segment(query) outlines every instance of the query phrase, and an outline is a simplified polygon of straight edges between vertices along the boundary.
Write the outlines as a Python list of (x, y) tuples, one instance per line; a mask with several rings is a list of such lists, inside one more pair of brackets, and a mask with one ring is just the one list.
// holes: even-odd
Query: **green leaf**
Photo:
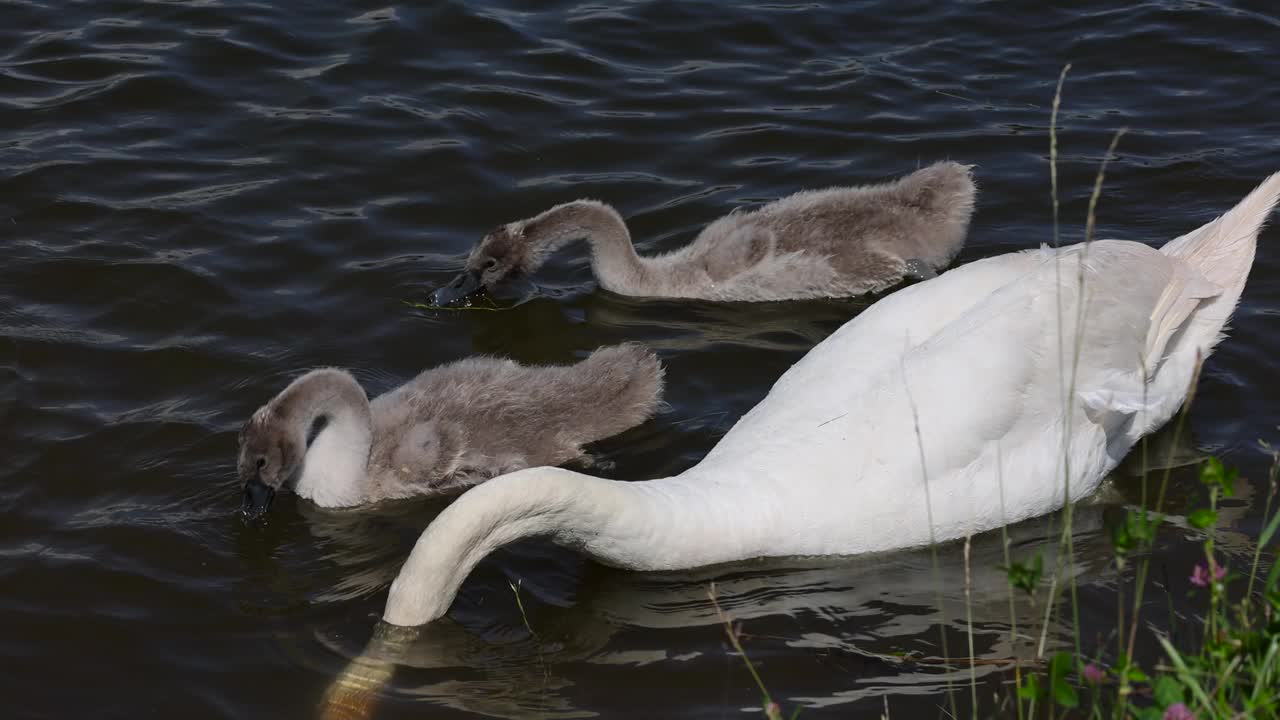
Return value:
[(1187, 516), (1188, 521), (1195, 529), (1204, 529), (1215, 524), (1217, 520), (1217, 512), (1206, 508), (1201, 508), (1194, 511)]
[(1224, 467), (1220, 459), (1215, 456), (1209, 456), (1200, 470), (1200, 481), (1207, 486), (1213, 486), (1219, 484), (1220, 479), (1224, 473)]
[(1163, 720), (1163, 709), (1153, 706), (1149, 706), (1136, 711), (1136, 716), (1137, 720)]
[(1068, 682), (1067, 677), (1074, 664), (1072, 657), (1069, 653), (1063, 652), (1054, 655), (1050, 662), (1049, 669), (1050, 685), (1055, 701), (1060, 705), (1067, 708), (1074, 708), (1078, 706), (1079, 702), (1077, 693), (1074, 687)]
[(1154, 537), (1155, 523), (1150, 519), (1145, 511), (1128, 511), (1126, 519), (1129, 525), (1129, 534), (1136, 540), (1147, 542), (1151, 541)]
[(1028, 594), (1033, 594), (1040, 581), (1043, 573), (1043, 560), (1041, 555), (1037, 553), (1031, 561), (1026, 563), (1012, 563), (1006, 570), (1009, 584), (1013, 587), (1022, 590)]
[(1224, 494), (1229, 497), (1234, 496), (1234, 482), (1238, 477), (1238, 470), (1225, 468), (1220, 459), (1210, 456), (1201, 469), (1200, 476), (1201, 482), (1207, 486), (1221, 488)]
[(1114, 550), (1119, 554), (1123, 554), (1133, 548), (1134, 544), (1134, 539), (1129, 531), (1129, 526), (1128, 517), (1124, 521), (1118, 522), (1111, 526), (1111, 540)]
[(1041, 687), (1037, 675), (1033, 674), (1028, 674), (1018, 688), (1017, 694), (1020, 699), (1029, 701), (1041, 699), (1045, 694), (1045, 690)]
[(1155, 536), (1156, 522), (1144, 511), (1130, 511), (1125, 512), (1123, 519), (1110, 526), (1110, 532), (1112, 545), (1117, 554), (1123, 555), (1143, 543), (1149, 543)]
[(1164, 675), (1157, 678), (1153, 687), (1155, 700), (1158, 704), (1159, 708), (1163, 709), (1175, 703), (1184, 702), (1184, 695), (1182, 685), (1173, 677), (1168, 675)]
[(1147, 682), (1149, 678), (1138, 666), (1135, 665), (1130, 667), (1126, 670), (1126, 676), (1129, 681), (1137, 683)]

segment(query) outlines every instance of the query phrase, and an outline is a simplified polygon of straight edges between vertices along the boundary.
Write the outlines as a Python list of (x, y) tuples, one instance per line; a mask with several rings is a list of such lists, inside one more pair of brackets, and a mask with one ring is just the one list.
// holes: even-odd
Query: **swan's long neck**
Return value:
[(584, 239), (591, 245), (593, 270), (601, 286), (611, 291), (625, 293), (627, 289), (648, 284), (652, 276), (650, 263), (636, 253), (630, 234), (623, 219), (612, 207), (598, 202), (581, 200), (558, 206), (533, 221), (538, 224), (547, 223), (549, 232), (545, 245), (547, 255), (573, 240)]
[(657, 570), (692, 567), (765, 554), (773, 523), (744, 511), (738, 498), (715, 492), (712, 482), (688, 482), (688, 475), (645, 482), (611, 481), (556, 468), (531, 468), (495, 478), (466, 492), (424, 531), (392, 586), (383, 620), (395, 625), (420, 625), (445, 615), (464, 579), (481, 559), (503, 545), (531, 536), (549, 537), (558, 544), (578, 550), (607, 565), (636, 570)]
[(366, 483), (367, 465), (372, 442), (372, 416), (367, 396), (357, 382), (346, 372), (328, 369), (307, 374), (291, 385), (276, 401), (291, 420), (295, 431), (304, 437), (319, 419), (326, 423), (307, 448), (300, 477), (295, 490), (301, 496), (327, 507), (351, 506), (363, 502), (367, 493)]

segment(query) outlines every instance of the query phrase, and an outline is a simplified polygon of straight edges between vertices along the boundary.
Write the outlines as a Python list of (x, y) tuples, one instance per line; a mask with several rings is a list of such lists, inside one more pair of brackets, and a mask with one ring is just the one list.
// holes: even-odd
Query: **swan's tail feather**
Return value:
[(1193, 273), (1219, 289), (1196, 310), (1187, 329), (1186, 339), (1194, 342), (1204, 357), (1217, 342), (1241, 295), (1254, 259), (1257, 238), (1266, 220), (1280, 198), (1280, 171), (1267, 178), (1234, 207), (1223, 215), (1195, 230), (1171, 241), (1161, 248), (1161, 252), (1185, 263)]
[(1200, 364), (1219, 341), (1242, 292), (1254, 259), (1258, 234), (1280, 196), (1280, 172), (1270, 176), (1228, 212), (1197, 229), (1167, 243), (1160, 251), (1168, 258), (1169, 267), (1164, 286), (1151, 311), (1147, 337), (1138, 359), (1142, 382), (1136, 383), (1131, 372), (1118, 372), (1109, 378), (1097, 378), (1094, 385), (1077, 393), (1087, 417), (1097, 425), (1114, 427), (1122, 417), (1139, 417), (1126, 434), (1130, 443), (1168, 421), (1184, 400)]

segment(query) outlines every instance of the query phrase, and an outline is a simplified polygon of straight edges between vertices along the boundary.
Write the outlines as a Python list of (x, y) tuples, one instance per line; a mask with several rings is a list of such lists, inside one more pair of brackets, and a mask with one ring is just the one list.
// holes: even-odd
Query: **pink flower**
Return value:
[(1096, 664), (1090, 663), (1083, 668), (1083, 676), (1089, 683), (1096, 684), (1100, 683), (1105, 679), (1106, 675), (1105, 671), (1100, 668)]
[[(1210, 573), (1204, 565), (1197, 564), (1190, 578), (1191, 583), (1199, 587), (1206, 587), (1211, 583)], [(1221, 581), (1227, 574), (1227, 570), (1225, 566), (1215, 562), (1212, 574), (1212, 581), (1215, 582)]]
[(1171, 705), (1167, 708), (1161, 720), (1196, 720), (1194, 714), (1187, 707), (1184, 703), (1179, 702)]
[(1208, 570), (1204, 569), (1204, 565), (1197, 565), (1196, 569), (1192, 570), (1192, 584), (1199, 588), (1208, 588)]

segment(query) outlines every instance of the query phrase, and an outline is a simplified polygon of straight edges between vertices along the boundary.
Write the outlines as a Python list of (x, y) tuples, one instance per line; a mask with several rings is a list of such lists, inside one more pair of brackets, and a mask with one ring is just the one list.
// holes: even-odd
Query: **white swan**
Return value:
[(965, 536), (1060, 508), (1067, 488), (1072, 501), (1091, 493), (1141, 436), (1167, 421), (1183, 402), (1198, 364), (1215, 346), (1247, 280), (1260, 228), (1280, 194), (1277, 172), (1224, 216), (1157, 249), (1121, 240), (1017, 252), (975, 262), (889, 296), (846, 324), (784, 374), (761, 403), (743, 417), (702, 462), (678, 476), (643, 482), (615, 482), (555, 468), (531, 468), (499, 477), (466, 492), (424, 531), (391, 587), (383, 619), (392, 625), (420, 625), (443, 615), (476, 562), (499, 546), (527, 536), (544, 536), (614, 566), (638, 570), (680, 569), (764, 556), (856, 554), (916, 546)]
[(512, 277), (534, 273), (557, 248), (583, 238), (591, 242), (593, 269), (603, 288), (622, 295), (737, 301), (760, 301), (853, 296), (884, 290), (908, 278), (930, 278), (953, 259), (963, 243), (972, 213), (976, 191), (969, 166), (942, 161), (885, 184), (799, 192), (745, 213), (736, 211), (708, 225), (688, 246), (662, 256), (637, 256), (624, 220), (612, 207), (596, 201), (580, 200), (559, 205), (531, 218), (502, 225), (481, 239), (469, 256), (464, 272), (433, 294), (433, 303), (443, 306), (459, 303)]

